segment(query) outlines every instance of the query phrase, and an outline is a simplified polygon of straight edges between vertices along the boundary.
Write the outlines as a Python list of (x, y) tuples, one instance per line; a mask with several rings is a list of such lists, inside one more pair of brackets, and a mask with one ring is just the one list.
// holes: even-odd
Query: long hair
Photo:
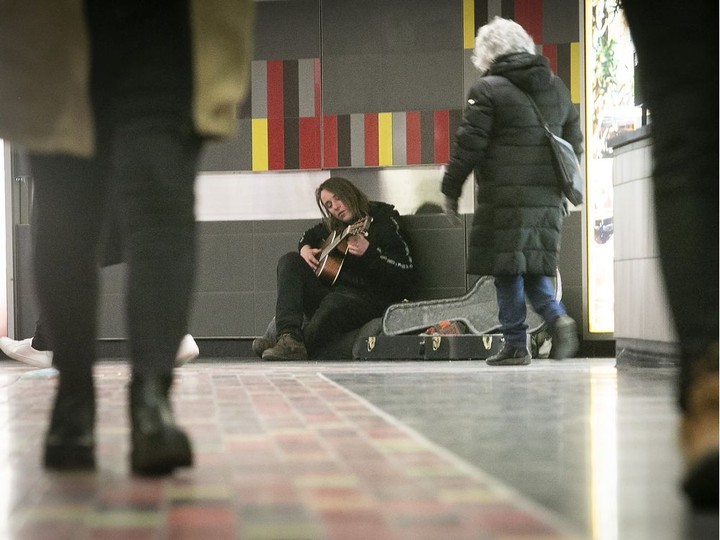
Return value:
[(341, 200), (348, 208), (352, 213), (355, 221), (367, 215), (369, 210), (369, 202), (367, 196), (352, 183), (344, 177), (339, 177), (335, 176), (327, 179), (319, 185), (315, 192), (315, 196), (316, 202), (324, 217), (324, 221), (329, 231), (340, 230), (344, 229), (347, 225), (330, 214), (321, 201), (321, 192), (324, 190), (331, 192)]
[(475, 41), (474, 53), (471, 60), (474, 65), (481, 73), (485, 73), (499, 56), (507, 54), (521, 52), (536, 53), (535, 45), (531, 36), (516, 22), (496, 16), (491, 22), (479, 28)]

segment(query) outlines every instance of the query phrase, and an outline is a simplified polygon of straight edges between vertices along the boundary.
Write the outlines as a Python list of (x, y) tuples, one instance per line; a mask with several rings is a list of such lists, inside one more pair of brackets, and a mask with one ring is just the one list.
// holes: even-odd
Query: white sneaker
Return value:
[[(7, 337), (0, 337), (0, 349), (9, 357), (13, 359), (35, 367), (42, 368), (52, 367), (53, 351), (41, 351), (37, 350), (32, 347), (32, 337), (18, 341)], [(195, 341), (191, 335), (187, 334), (182, 339), (177, 352), (175, 361), (176, 365), (180, 366), (193, 360), (199, 356), (199, 349)]]
[(53, 355), (52, 351), (41, 351), (37, 350), (32, 347), (32, 338), (28, 338), (23, 340), (14, 340), (8, 337), (0, 337), (0, 348), (8, 357), (34, 367), (43, 368), (51, 367)]
[(191, 334), (186, 334), (181, 341), (177, 352), (175, 362), (177, 366), (181, 366), (199, 357), (199, 348)]

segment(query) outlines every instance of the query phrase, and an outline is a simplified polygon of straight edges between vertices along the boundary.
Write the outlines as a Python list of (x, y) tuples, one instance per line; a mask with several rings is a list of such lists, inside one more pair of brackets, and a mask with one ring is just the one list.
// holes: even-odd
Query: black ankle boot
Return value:
[(95, 457), (94, 453), (95, 443), (94, 433), (95, 415), (95, 407), (94, 390), (90, 381), (88, 389), (82, 386), (68, 388), (61, 382), (58, 387), (51, 417), (50, 426), (46, 435), (43, 460), (44, 465), (47, 469), (60, 470), (91, 470), (95, 468)]
[(169, 400), (169, 393), (173, 375), (134, 375), (130, 387), (130, 411), (132, 435), (131, 468), (134, 473), (142, 475), (169, 475), (175, 468), (192, 466), (192, 452), (189, 440), (186, 434), (176, 426)]
[(525, 346), (517, 346), (506, 343), (501, 351), (486, 359), (486, 364), (496, 366), (504, 366), (527, 365), (531, 363), (531, 355)]

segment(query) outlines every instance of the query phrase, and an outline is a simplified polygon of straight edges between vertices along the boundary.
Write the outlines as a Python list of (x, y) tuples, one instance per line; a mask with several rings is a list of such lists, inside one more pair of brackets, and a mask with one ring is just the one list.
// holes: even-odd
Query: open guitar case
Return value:
[[(373, 330), (370, 326), (361, 328), (353, 347), (353, 358), (363, 360), (397, 359), (428, 360), (483, 360), (501, 350), (504, 344), (497, 316), (498, 311), (494, 278), (489, 275), (478, 279), (467, 293), (459, 297), (399, 303), (389, 306), (381, 320), (382, 331), (374, 335), (362, 334), (363, 330)], [(548, 357), (551, 347), (550, 334), (544, 321), (527, 302), (528, 348), (534, 358)], [(463, 334), (424, 333), (441, 321), (460, 321), (468, 331)], [(554, 280), (556, 300), (560, 300), (562, 295), (561, 279), (558, 271)]]
[[(370, 321), (357, 330), (349, 332), (327, 343), (312, 359), (321, 360), (483, 360), (501, 350), (504, 344), (497, 317), (497, 306), (494, 279), (488, 275), (478, 279), (468, 292), (463, 296), (421, 301), (406, 301), (390, 305), (383, 316)], [(550, 334), (544, 321), (527, 302), (528, 348), (534, 358), (547, 358), (551, 347)], [(460, 321), (467, 330), (464, 334), (443, 335), (439, 333), (429, 334), (424, 332), (441, 321)], [(554, 280), (557, 301), (562, 297), (561, 278), (558, 271)], [(268, 327), (265, 337), (275, 338), (274, 319)]]

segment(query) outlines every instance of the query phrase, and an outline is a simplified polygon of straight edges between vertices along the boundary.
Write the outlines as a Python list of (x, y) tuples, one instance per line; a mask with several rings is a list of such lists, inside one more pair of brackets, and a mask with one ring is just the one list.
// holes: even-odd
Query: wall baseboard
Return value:
[(618, 368), (627, 367), (655, 367), (659, 368), (676, 367), (680, 366), (680, 357), (677, 343), (662, 342), (646, 340), (628, 339), (616, 339), (616, 364)]

